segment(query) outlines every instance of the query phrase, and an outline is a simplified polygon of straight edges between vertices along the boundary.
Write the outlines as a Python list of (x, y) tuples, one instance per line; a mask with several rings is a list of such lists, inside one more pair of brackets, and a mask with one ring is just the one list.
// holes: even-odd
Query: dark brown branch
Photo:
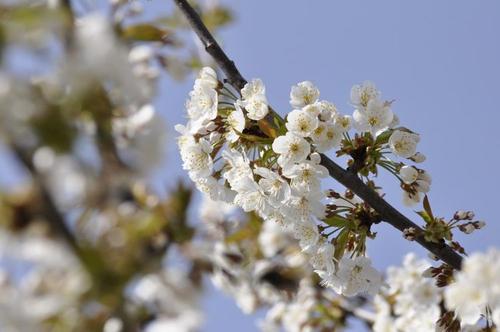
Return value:
[[(324, 154), (321, 154), (321, 164), (327, 168), (331, 177), (335, 179), (361, 198), (368, 204), (388, 223), (402, 232), (407, 228), (414, 227), (418, 233), (422, 234), (422, 229), (398, 211), (364, 183), (357, 175), (344, 169)], [(204, 24), (199, 16), (186, 0), (173, 0), (188, 20), (194, 30), (204, 45), (207, 51), (214, 59), (228, 78), (228, 80), (235, 88), (240, 90), (244, 85), (246, 81), (239, 72), (235, 65), (222, 50)], [(457, 270), (461, 268), (462, 257), (445, 244), (439, 244), (427, 241), (421, 235), (415, 240), (421, 245), (445, 262)], [(274, 126), (271, 120), (269, 125)]]
[(215, 39), (205, 26), (196, 12), (186, 0), (173, 0), (189, 22), (192, 28), (197, 35), (204, 46), (206, 51), (210, 54), (217, 64), (225, 74), (230, 84), (234, 86), (237, 90), (241, 90), (247, 82), (242, 76), (232, 60), (231, 61), (218, 44)]
[[(422, 234), (423, 230), (396, 209), (365, 184), (358, 176), (345, 170), (325, 155), (321, 154), (321, 164), (328, 169), (330, 176), (334, 178), (357, 195), (372, 207), (382, 218), (386, 222), (390, 224), (402, 232), (407, 228), (414, 227), (417, 234)], [(415, 240), (424, 247), (442, 260), (456, 269), (460, 269), (461, 265), (462, 257), (445, 244), (439, 244), (427, 241), (420, 235)]]

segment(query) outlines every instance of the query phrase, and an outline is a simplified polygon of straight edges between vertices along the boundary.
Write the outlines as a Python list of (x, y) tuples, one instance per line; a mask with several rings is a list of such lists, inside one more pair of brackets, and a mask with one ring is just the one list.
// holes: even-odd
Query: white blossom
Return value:
[(417, 170), (413, 167), (409, 166), (403, 166), (400, 170), (399, 172), (400, 176), (404, 183), (409, 184), (414, 183), (417, 179), (419, 174)]
[(446, 307), (451, 310), (454, 310), (461, 320), (462, 324), (475, 324), (480, 318), (480, 314), (485, 314), (486, 306), (489, 306), (492, 311), (497, 314), (500, 307), (500, 252), (496, 249), (491, 249), (485, 253), (475, 253), (465, 258), (461, 270), (455, 272), (455, 282), (449, 285), (445, 290), (444, 296)]
[(318, 232), (317, 225), (309, 218), (305, 220), (303, 218), (302, 220), (293, 224), (292, 229), (293, 236), (298, 240), (299, 240), (299, 244), (303, 251), (307, 251), (313, 249), (316, 245), (320, 237), (319, 230)]
[(210, 67), (203, 67), (198, 74), (198, 78), (195, 81), (194, 87), (195, 90), (204, 87), (206, 87), (213, 90), (217, 88), (219, 84), (219, 82), (215, 70)]
[(252, 287), (244, 282), (238, 289), (234, 294), (236, 303), (243, 313), (247, 314), (251, 314), (256, 310), (259, 305), (257, 295)]
[(318, 89), (314, 86), (312, 82), (308, 81), (304, 81), (299, 83), (291, 88), (290, 97), (290, 102), (291, 106), (295, 109), (301, 109), (306, 106), (314, 103), (318, 101), (320, 93)]
[(363, 109), (356, 109), (353, 114), (354, 124), (356, 128), (360, 131), (369, 131), (374, 134), (387, 128), (391, 122), (393, 118), (393, 114), (388, 103), (382, 101), (378, 99), (369, 99), (367, 106)]
[(418, 134), (411, 133), (404, 131), (399, 130), (395, 130), (391, 135), (389, 139), (389, 146), (393, 153), (401, 157), (405, 158), (409, 158), (415, 155), (417, 145), (420, 139)]
[(425, 161), (426, 160), (426, 156), (423, 154), (419, 152), (413, 155), (413, 156), (408, 159), (410, 159), (416, 163), (421, 163)]
[(233, 201), (242, 208), (246, 212), (256, 211), (262, 214), (266, 214), (270, 208), (265, 194), (261, 187), (252, 179), (248, 177), (239, 182), (237, 190), (238, 193)]
[(290, 220), (301, 221), (308, 221), (311, 219), (311, 215), (315, 216), (319, 219), (324, 218), (325, 214), (325, 207), (321, 200), (323, 198), (322, 193), (319, 191), (312, 195), (311, 193), (299, 192), (294, 192), (283, 208), (283, 212)]
[(339, 146), (342, 140), (344, 132), (345, 132), (344, 128), (337, 124), (327, 123), (324, 128), (321, 134), (317, 137), (314, 136), (312, 137), (315, 143), (318, 152), (325, 152), (331, 149)]
[(441, 289), (436, 286), (433, 279), (424, 277), (423, 273), (431, 266), (427, 261), (420, 259), (414, 254), (410, 253), (405, 256), (402, 266), (390, 266), (387, 272), (386, 286), (382, 288), (380, 294), (376, 296), (374, 301), (376, 312), (376, 317), (374, 330), (379, 331), (434, 331), (436, 323), (440, 315), (440, 304), (442, 300), (442, 296)]
[(354, 85), (351, 90), (351, 101), (352, 105), (361, 110), (365, 109), (369, 105), (370, 100), (379, 99), (380, 93), (372, 82), (368, 81), (364, 81), (361, 85)]
[(269, 202), (273, 207), (278, 208), (289, 199), (291, 194), (291, 190), (289, 185), (287, 181), (278, 174), (266, 168), (261, 167), (257, 167), (253, 172), (261, 177), (258, 183), (268, 198)]
[(218, 103), (218, 96), (217, 91), (205, 85), (202, 85), (190, 92), (190, 99), (186, 103), (186, 108), (190, 119), (193, 123), (193, 126), (197, 128), (198, 130), (203, 128), (206, 124), (217, 117)]
[(351, 128), (351, 124), (352, 118), (348, 115), (340, 115), (336, 117), (335, 116), (334, 122), (338, 127), (342, 128), (342, 131), (345, 132), (349, 131)]
[(195, 184), (197, 189), (201, 192), (209, 196), (212, 200), (221, 201), (228, 203), (232, 203), (235, 195), (235, 192), (228, 188), (222, 183), (212, 176), (205, 176), (207, 177), (202, 177), (194, 179)]
[(265, 95), (266, 89), (265, 91), (265, 87), (263, 83), (260, 79), (254, 79), (249, 82), (245, 84), (245, 85), (241, 91), (242, 97), (247, 100), (252, 98), (256, 96), (261, 96)]
[(242, 133), (245, 127), (245, 118), (243, 112), (237, 103), (236, 105), (236, 109), (230, 113), (227, 117), (227, 122), (229, 126), (229, 130), (226, 136), (227, 140), (232, 143), (236, 142), (239, 138), (239, 134)]
[(205, 177), (211, 174), (213, 166), (213, 161), (210, 155), (213, 149), (209, 142), (206, 139), (202, 138), (197, 142), (186, 146), (181, 150), (181, 155), (183, 162), (183, 169), (188, 170), (191, 177), (195, 180), (201, 177)]
[(74, 87), (79, 88), (85, 87), (95, 81), (96, 77), (112, 84), (117, 92), (116, 98), (125, 103), (130, 104), (143, 104), (151, 97), (152, 93), (151, 88), (134, 74), (128, 59), (128, 51), (116, 38), (112, 26), (107, 18), (103, 15), (97, 13), (94, 13), (78, 18), (75, 24), (75, 45), (78, 49), (74, 53), (70, 63), (67, 67), (63, 68), (63, 79), (68, 80)]
[(416, 178), (417, 190), (420, 192), (426, 193), (429, 192), (432, 181), (431, 177), (429, 173), (423, 170), (420, 170), (417, 179)]
[(332, 103), (325, 100), (323, 100), (316, 103), (319, 107), (319, 116), (322, 121), (329, 121), (334, 119), (339, 115), (336, 106)]
[(298, 135), (303, 137), (307, 137), (311, 135), (318, 126), (318, 118), (314, 115), (309, 112), (300, 110), (294, 110), (288, 114), (287, 119), (286, 128), (291, 132)]
[(240, 101), (241, 105), (246, 109), (248, 118), (252, 119), (257, 121), (262, 119), (269, 113), (269, 109), (265, 95), (256, 95), (249, 99), (244, 100)]
[(266, 257), (273, 257), (278, 254), (281, 250), (285, 249), (289, 244), (290, 246), (290, 241), (285, 232), (283, 231), (281, 226), (277, 222), (268, 219), (263, 222), (262, 228), (258, 238), (259, 245), (261, 250)]
[(322, 279), (322, 284), (333, 289), (339, 294), (346, 296), (354, 296), (361, 293), (375, 294), (379, 289), (382, 283), (382, 278), (379, 272), (371, 266), (371, 261), (369, 258), (360, 256), (354, 258), (350, 258), (346, 254), (338, 263), (337, 269), (335, 273), (328, 273), (320, 270), (318, 273)]
[(280, 155), (278, 159), (278, 164), (283, 167), (287, 167), (300, 162), (304, 161), (310, 153), (310, 144), (303, 138), (288, 131), (285, 135), (277, 137), (272, 144), (272, 150)]
[(406, 206), (410, 207), (414, 205), (419, 203), (421, 199), (421, 194), (418, 192), (414, 193), (410, 193), (406, 191), (403, 191), (403, 204)]
[(295, 191), (304, 193), (306, 195), (317, 195), (316, 193), (320, 191), (320, 184), (321, 186), (320, 178), (324, 178), (328, 176), (328, 170), (323, 166), (310, 160), (306, 160), (289, 168), (283, 171), (283, 175), (291, 180), (291, 186)]
[(130, 292), (131, 299), (136, 303), (149, 308), (156, 312), (158, 317), (147, 324), (144, 330), (149, 332), (172, 331), (192, 332), (198, 330), (203, 321), (203, 317), (198, 305), (199, 289), (192, 284), (187, 276), (179, 271), (175, 270), (166, 270), (156, 274), (148, 274), (142, 277), (135, 283)]
[(252, 170), (250, 167), (248, 158), (245, 153), (240, 152), (232, 149), (227, 150), (223, 151), (222, 155), (224, 159), (228, 164), (230, 168), (224, 172), (223, 176), (227, 179), (230, 184), (232, 189), (238, 191), (241, 186), (244, 185), (244, 181), (249, 178), (253, 180), (253, 175)]
[(323, 241), (319, 240), (317, 247), (313, 252), (310, 257), (310, 262), (314, 269), (318, 271), (323, 271), (328, 274), (331, 274), (335, 272), (334, 259), (333, 261), (334, 247), (329, 241)]
[(269, 110), (267, 99), (265, 93), (265, 87), (260, 79), (255, 79), (245, 85), (241, 92), (243, 99), (237, 102), (246, 109), (248, 118), (252, 119), (257, 121), (262, 119), (268, 114)]

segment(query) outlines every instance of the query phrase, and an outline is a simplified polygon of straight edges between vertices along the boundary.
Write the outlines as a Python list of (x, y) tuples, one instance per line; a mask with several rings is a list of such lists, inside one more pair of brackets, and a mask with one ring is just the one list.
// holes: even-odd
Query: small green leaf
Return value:
[(385, 131), (376, 137), (375, 145), (386, 144), (388, 141), (393, 132), (393, 130), (391, 129), (389, 129)]
[(334, 252), (334, 256), (338, 261), (344, 254), (346, 245), (349, 238), (350, 231), (348, 228), (344, 228), (335, 239), (334, 244), (335, 249)]
[(267, 119), (268, 118), (263, 118), (265, 119), (260, 120), (257, 122), (259, 127), (261, 131), (269, 137), (272, 138), (274, 138), (278, 136), (278, 132), (276, 126), (275, 128), (274, 123), (270, 123)]
[(221, 7), (215, 7), (206, 11), (202, 15), (202, 19), (206, 26), (211, 30), (224, 26), (228, 24), (233, 20), (233, 16), (231, 12), (228, 8)]
[(160, 41), (166, 43), (171, 33), (168, 30), (159, 28), (153, 25), (147, 24), (139, 24), (135, 25), (132, 25), (124, 28), (122, 32), (122, 36), (126, 39), (137, 41)]
[(423, 201), (423, 205), (424, 209), (427, 213), (429, 217), (433, 220), (435, 219), (433, 215), (429, 200), (427, 195), (425, 195)]
[(421, 216), (423, 220), (427, 223), (432, 223), (434, 219), (430, 217), (426, 211), (417, 211), (416, 213)]
[(331, 226), (336, 227), (342, 227), (346, 226), (347, 222), (348, 221), (344, 218), (340, 216), (337, 216), (335, 215), (324, 220), (325, 223)]

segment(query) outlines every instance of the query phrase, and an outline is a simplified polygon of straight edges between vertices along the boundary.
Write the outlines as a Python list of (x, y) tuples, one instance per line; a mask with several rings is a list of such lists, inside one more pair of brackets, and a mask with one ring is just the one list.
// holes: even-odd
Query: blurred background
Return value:
[[(450, 216), (459, 209), (476, 211), (476, 218), (487, 222), (486, 228), (469, 236), (457, 236), (467, 252), (483, 251), (492, 246), (499, 246), (500, 225), (498, 217), (500, 179), (498, 172), (500, 161), (500, 139), (498, 133), (500, 121), (500, 37), (500, 3), (494, 0), (474, 1), (457, 0), (405, 2), (397, 1), (269, 1), (265, 0), (241, 1), (222, 1), (232, 12), (234, 21), (216, 34), (229, 57), (233, 59), (246, 79), (261, 78), (266, 85), (269, 102), (282, 116), (291, 110), (288, 102), (290, 87), (300, 81), (311, 80), (321, 90), (321, 98), (334, 102), (341, 113), (351, 114), (353, 110), (348, 101), (351, 86), (367, 80), (373, 81), (387, 100), (395, 100), (393, 108), (403, 126), (408, 126), (421, 135), (419, 150), (428, 157), (423, 166), (433, 177), (430, 195), (435, 215)], [(184, 104), (193, 82), (192, 76), (180, 82), (162, 74), (154, 103), (167, 125), (164, 165), (155, 170), (150, 182), (157, 191), (165, 193), (176, 185), (179, 178), (188, 184), (174, 141), (176, 134), (173, 125), (185, 122)], [(203, 300), (203, 308), (206, 314), (203, 331), (256, 331), (255, 321), (264, 314), (245, 315), (235, 306), (233, 300), (206, 283), (209, 289)], [(424, 257), (427, 253), (416, 244), (404, 240), (399, 232), (383, 223), (372, 229), (378, 233), (377, 239), (368, 243), (368, 251), (375, 267), (381, 270), (400, 263), (404, 254), (413, 251)], [(377, 182), (385, 189), (387, 200), (414, 221), (418, 221), (415, 212), (401, 205), (401, 192), (397, 183), (384, 173)], [(16, 182), (22, 175), (9, 153), (3, 151), (0, 160), (0, 186), (7, 187)], [(163, 0), (141, 1), (146, 17), (158, 17), (173, 10), (172, 2)], [(27, 72), (38, 65), (25, 57), (10, 59), (17, 70)], [(103, 4), (89, 0), (86, 7), (76, 8), (82, 11), (105, 8)], [(328, 187), (341, 188), (330, 180)], [(196, 223), (196, 211), (189, 216)]]

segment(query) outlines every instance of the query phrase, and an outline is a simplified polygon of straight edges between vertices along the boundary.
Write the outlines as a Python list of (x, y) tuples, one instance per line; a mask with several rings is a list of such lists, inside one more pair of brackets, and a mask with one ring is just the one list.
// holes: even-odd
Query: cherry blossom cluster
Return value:
[[(73, 255), (60, 243), (49, 240), (43, 234), (40, 229), (24, 234), (12, 234), (0, 229), (0, 255), (2, 263), (0, 267), (0, 304), (2, 311), (0, 317), (2, 330), (11, 331), (35, 331), (40, 329), (41, 322), (58, 316), (70, 330), (76, 328), (75, 312), (81, 295), (88, 291), (90, 284), (88, 276)], [(17, 273), (13, 273), (11, 265), (18, 267)]]
[(404, 127), (398, 127), (399, 119), (391, 110), (392, 101), (382, 101), (380, 92), (373, 83), (367, 81), (360, 85), (355, 85), (351, 90), (351, 103), (356, 108), (353, 114), (353, 125), (358, 132), (352, 140), (348, 135), (343, 142), (340, 150), (337, 155), (348, 155), (353, 158), (352, 162), (356, 170), (362, 175), (377, 174), (377, 166), (384, 168), (393, 174), (399, 179), (403, 193), (403, 202), (407, 205), (413, 205), (421, 201), (422, 195), (430, 191), (431, 177), (426, 171), (413, 165), (408, 165), (402, 162), (396, 162), (389, 158), (390, 153), (394, 156), (418, 163), (425, 161), (425, 156), (416, 150), (421, 136)]
[[(321, 201), (323, 197), (319, 178), (327, 176), (327, 170), (319, 164), (320, 158), (318, 153), (312, 151), (310, 137), (321, 121), (327, 126), (335, 126), (335, 108), (326, 103), (316, 104), (319, 91), (310, 83), (302, 83), (292, 89), (291, 98), (292, 105), (304, 108), (292, 112), (286, 125), (289, 132), (275, 139), (266, 141), (251, 132), (259, 128), (255, 122), (264, 118), (269, 110), (265, 94), (265, 88), (261, 80), (255, 80), (247, 84), (241, 91), (242, 99), (235, 99), (235, 94), (218, 82), (215, 72), (208, 68), (204, 68), (196, 81), (187, 106), (189, 121), (186, 127), (177, 126), (182, 135), (179, 139), (179, 145), (185, 168), (198, 187), (213, 199), (234, 203), (241, 207), (247, 212), (256, 211), (263, 219), (276, 221), (286, 229), (290, 229), (305, 252), (309, 253), (313, 259), (316, 268), (324, 273), (325, 281), (334, 276), (333, 246), (320, 235), (314, 218), (323, 218), (325, 209)], [(354, 285), (355, 291), (366, 287), (363, 283), (364, 278), (359, 278), (358, 284)], [(324, 143), (328, 141), (328, 135), (317, 135), (319, 142)], [(353, 269), (354, 265), (343, 264), (346, 270), (343, 274), (349, 274)], [(218, 159), (223, 164), (217, 168), (213, 162)], [(352, 279), (343, 278), (345, 288)], [(360, 271), (364, 271), (370, 266), (362, 265)], [(246, 119), (242, 107), (247, 113)], [(320, 113), (325, 115), (320, 120)]]
[(403, 261), (403, 265), (390, 267), (387, 271), (387, 277), (385, 281), (386, 286), (381, 289), (380, 293), (375, 296), (373, 304), (376, 314), (376, 318), (373, 327), (374, 332), (391, 331), (433, 331), (438, 320), (441, 314), (440, 303), (442, 300), (442, 289), (437, 287), (433, 279), (423, 277), (424, 273), (431, 265), (426, 260), (420, 259), (414, 254), (407, 254)]
[[(186, 105), (189, 120), (186, 126), (177, 125), (176, 129), (181, 133), (178, 142), (184, 168), (200, 190), (214, 199), (238, 205), (246, 212), (254, 211), (265, 220), (272, 220), (293, 233), (324, 283), (340, 293), (353, 296), (360, 292), (376, 293), (382, 278), (371, 266), (370, 260), (365, 256), (364, 243), (366, 235), (359, 236), (360, 244), (355, 246), (350, 238), (353, 233), (345, 226), (349, 219), (339, 216), (344, 222), (343, 242), (343, 247), (334, 246), (329, 236), (326, 230), (331, 224), (318, 228), (318, 221), (325, 220), (327, 209), (323, 202), (326, 197), (321, 187), (321, 179), (328, 176), (328, 170), (320, 164), (320, 154), (339, 147), (339, 155), (343, 153), (356, 156), (363, 150), (363, 161), (353, 157), (353, 163), (360, 164), (358, 171), (362, 174), (367, 170), (377, 174), (373, 167), (376, 163), (397, 175), (401, 174), (402, 186), (409, 199), (418, 200), (420, 192), (428, 192), (430, 179), (425, 172), (413, 167), (402, 167), (383, 156), (388, 153), (418, 161), (424, 159), (415, 151), (419, 136), (405, 129), (393, 129), (397, 122), (390, 108), (391, 103), (382, 101), (378, 90), (370, 82), (352, 88), (351, 100), (356, 109), (352, 117), (340, 114), (334, 104), (319, 99), (320, 92), (310, 81), (302, 82), (291, 88), (290, 103), (293, 109), (284, 122), (275, 117), (278, 134), (276, 138), (270, 138), (262, 134), (263, 121), (271, 115), (263, 82), (257, 79), (247, 83), (241, 91), (235, 91), (218, 80), (216, 72), (206, 66), (200, 72)], [(348, 134), (352, 124), (359, 131), (353, 139)], [(370, 208), (362, 205), (358, 210), (360, 215)], [(361, 204), (350, 204), (355, 207)]]
[[(483, 326), (498, 326), (500, 317), (500, 306), (498, 281), (500, 280), (499, 253), (497, 249), (491, 249), (485, 253), (475, 253), (465, 259), (462, 270), (454, 273), (451, 269), (445, 273), (444, 268), (435, 268), (426, 260), (417, 258), (413, 253), (407, 254), (403, 261), (403, 265), (388, 267), (385, 285), (375, 297), (373, 303), (376, 315), (373, 326), (374, 332), (391, 331), (432, 331), (436, 329), (446, 331), (484, 331)], [(446, 276), (446, 283), (442, 278)]]
[[(343, 317), (350, 314), (370, 324), (374, 332), (393, 331), (434, 331), (436, 327), (448, 331), (480, 331), (485, 324), (498, 324), (499, 305), (497, 284), (500, 277), (498, 250), (491, 250), (485, 254), (474, 254), (465, 260), (462, 272), (455, 272), (446, 264), (434, 268), (429, 261), (417, 258), (413, 252), (405, 256), (402, 266), (392, 266), (387, 269), (382, 286), (368, 304), (349, 302), (332, 291), (349, 295), (349, 289), (338, 289), (338, 283), (333, 283), (331, 288), (320, 288), (312, 274), (313, 267), (303, 263), (310, 257), (302, 251), (299, 242), (288, 229), (283, 230), (275, 221), (267, 220), (261, 226), (252, 214), (248, 214), (249, 221), (243, 222), (234, 205), (213, 201), (204, 195), (200, 216), (207, 232), (203, 246), (193, 251), (211, 264), (211, 278), (216, 287), (233, 297), (242, 311), (247, 314), (264, 307), (269, 308), (264, 319), (258, 322), (261, 331), (277, 331), (281, 327), (288, 331), (324, 328), (335, 330), (343, 326)], [(475, 216), (469, 211), (456, 211), (454, 220), (471, 220)], [(340, 205), (341, 201), (353, 203), (359, 202), (359, 198), (353, 196), (349, 199), (343, 195), (333, 200)], [(327, 310), (331, 315), (325, 318), (322, 310)], [(350, 264), (341, 260), (338, 267)]]
[(463, 325), (474, 325), (484, 316), (491, 327), (491, 322), (500, 327), (500, 251), (497, 249), (491, 249), (485, 253), (474, 253), (465, 259), (461, 271), (455, 272), (454, 281), (444, 290), (444, 298), (446, 306), (449, 310), (453, 310)]
[(247, 222), (240, 222), (244, 218), (235, 211), (235, 207), (226, 203), (216, 202), (205, 196), (200, 209), (200, 217), (204, 225), (204, 234), (201, 248), (197, 248), (192, 252), (211, 265), (211, 280), (216, 287), (234, 298), (237, 305), (246, 314), (252, 313), (262, 306), (271, 306), (277, 303), (286, 303), (290, 296), (296, 292), (301, 280), (311, 280), (313, 272), (307, 263), (306, 256), (301, 253), (297, 243), (289, 233), (282, 231), (279, 225), (272, 221), (265, 221), (257, 232), (250, 232), (248, 225), (255, 221), (260, 222), (250, 215)]
[[(291, 111), (283, 121), (269, 106), (264, 83), (257, 78), (249, 82), (239, 91), (220, 81), (213, 69), (206, 67), (200, 71), (186, 104), (188, 124), (175, 126), (179, 133), (178, 144), (185, 169), (198, 188), (212, 199), (239, 206), (246, 212), (254, 212), (265, 221), (275, 223), (294, 236), (323, 284), (346, 296), (354, 296), (360, 293), (376, 294), (382, 283), (382, 277), (372, 266), (366, 254), (366, 239), (376, 237), (370, 228), (381, 221), (380, 215), (349, 190), (341, 193), (331, 189), (323, 190), (320, 181), (328, 176), (328, 171), (321, 163), (321, 154), (334, 150), (337, 156), (349, 156), (348, 170), (357, 173), (368, 186), (381, 193), (374, 180), (379, 168), (386, 169), (400, 181), (404, 202), (410, 205), (423, 200), (424, 210), (419, 213), (427, 223), (424, 228), (426, 240), (433, 242), (452, 239), (451, 229), (456, 227), (467, 234), (485, 224), (473, 220), (470, 212), (457, 212), (452, 220), (443, 227), (443, 219), (433, 217), (426, 193), (430, 190), (431, 178), (426, 171), (404, 162), (391, 160), (390, 156), (416, 163), (424, 161), (425, 157), (417, 151), (419, 135), (404, 127), (397, 127), (399, 121), (391, 109), (392, 102), (383, 100), (373, 83), (365, 82), (352, 88), (350, 99), (355, 109), (352, 116), (342, 115), (333, 103), (320, 99), (320, 90), (307, 80), (292, 87), (290, 94)], [(419, 235), (408, 228), (404, 236), (410, 240)], [(449, 242), (456, 251), (465, 253), (459, 242)], [(349, 133), (352, 128), (356, 130), (353, 136)]]
[[(266, 317), (258, 322), (260, 330), (266, 332), (279, 331), (282, 327), (285, 331), (324, 330), (334, 330), (341, 329), (346, 325), (345, 318), (349, 311), (362, 309), (349, 303), (330, 288), (320, 287), (312, 267), (307, 262), (308, 256), (302, 252), (298, 242), (289, 231), (284, 231), (275, 221), (269, 220), (262, 223), (253, 213), (244, 215), (232, 205), (214, 201), (204, 195), (199, 216), (203, 224), (201, 241), (190, 250), (191, 254), (210, 265), (211, 280), (216, 287), (233, 298), (240, 309), (247, 314), (267, 308)], [(371, 312), (363, 309), (364, 317), (375, 317)], [(328, 319), (324, 319), (324, 312), (332, 312)]]

